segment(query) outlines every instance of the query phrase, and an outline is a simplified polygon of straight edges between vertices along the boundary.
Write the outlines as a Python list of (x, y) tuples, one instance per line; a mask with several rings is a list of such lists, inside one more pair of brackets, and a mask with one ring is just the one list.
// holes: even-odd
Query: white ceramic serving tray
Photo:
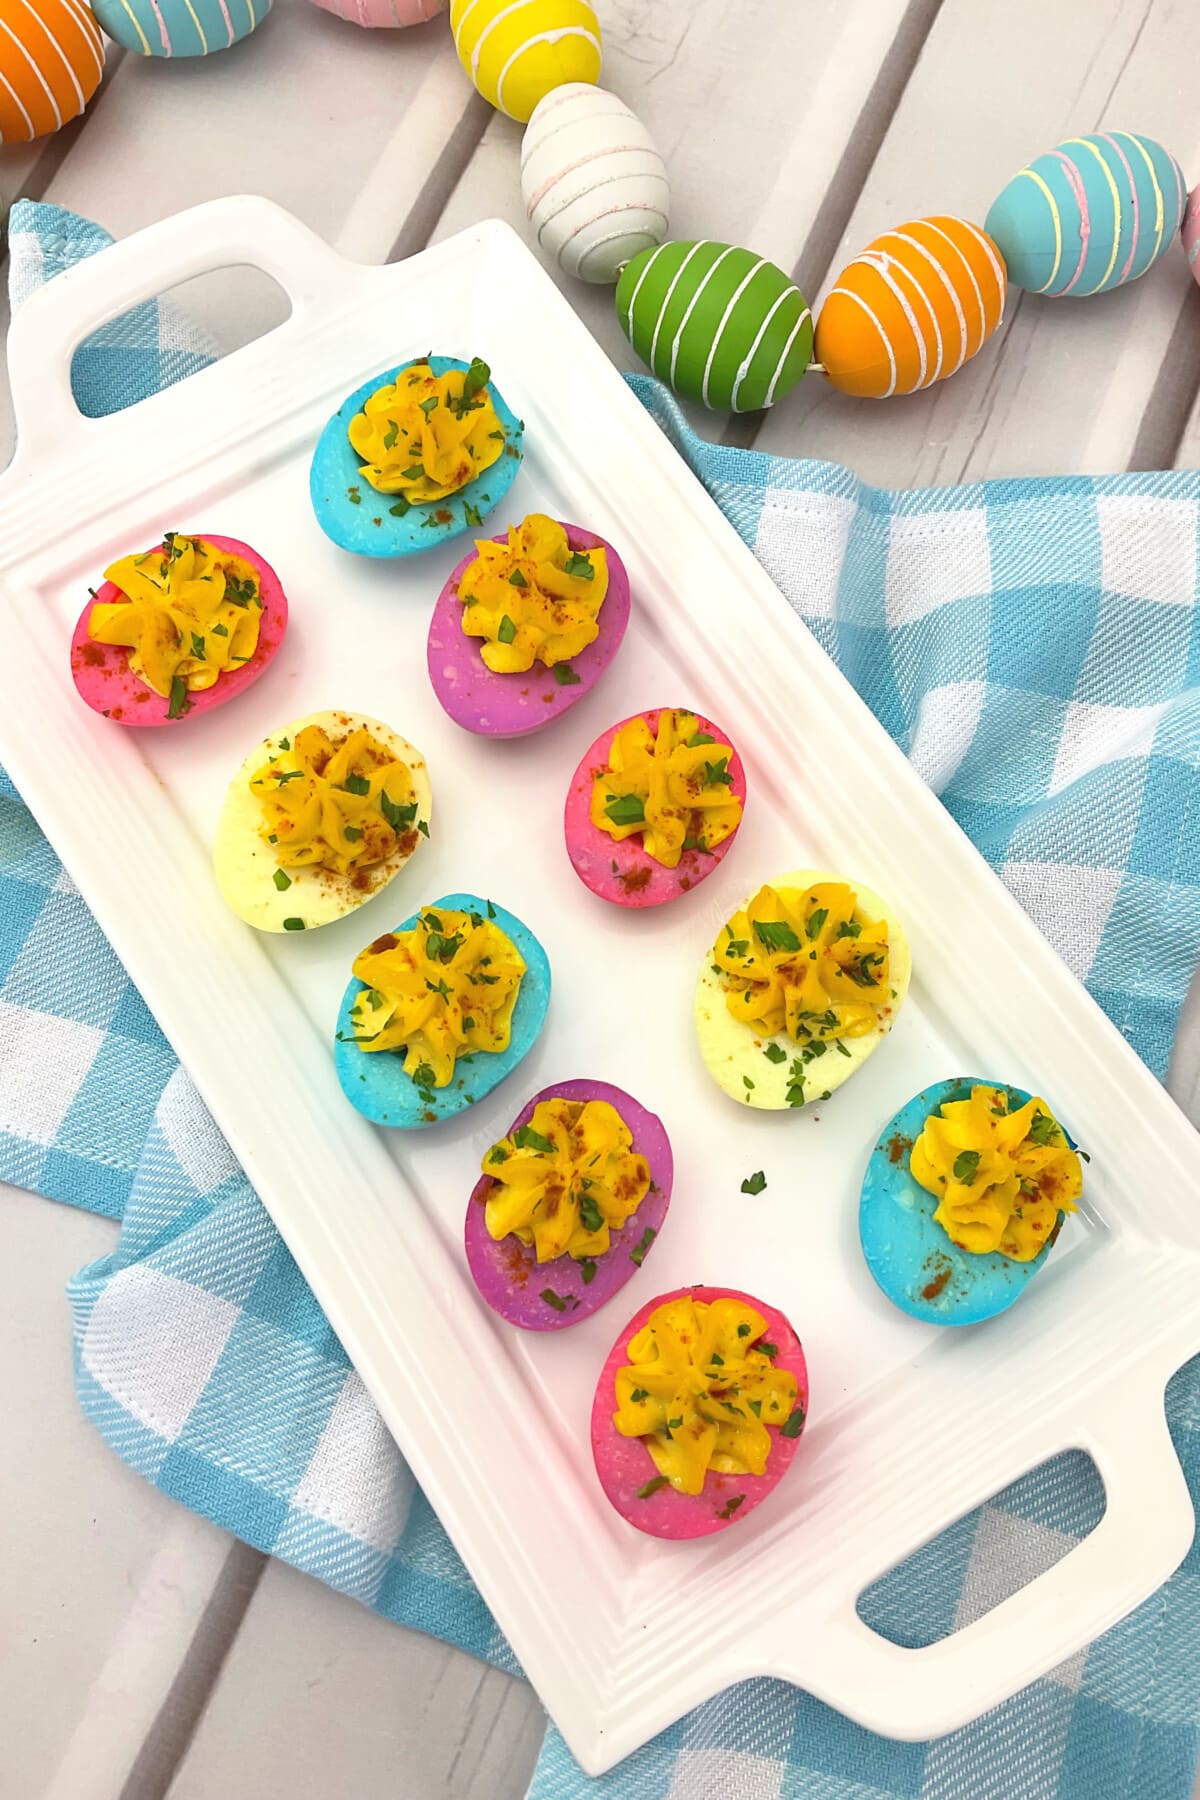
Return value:
[[(875, 1731), (917, 1739), (959, 1727), (1075, 1651), (1151, 1594), (1184, 1556), (1194, 1515), (1164, 1421), (1164, 1383), (1200, 1345), (1200, 1142), (1184, 1118), (1025, 917), (821, 652), (515, 235), (486, 223), (396, 267), (355, 267), (262, 199), (221, 200), (156, 225), (48, 284), (18, 315), (8, 343), (20, 449), (0, 488), (0, 753), (242, 1160), (532, 1681), (585, 1770), (601, 1772), (722, 1686), (759, 1673), (788, 1678)], [(426, 619), (462, 542), (399, 565), (344, 556), (320, 534), (307, 501), (307, 464), (320, 425), (370, 373), (431, 347), (484, 358), (527, 427), (525, 468), (489, 531), (535, 507), (596, 529), (617, 543), (633, 579), (634, 621), (617, 662), (580, 707), (540, 738), (498, 745), (459, 732), (440, 711), (425, 676)], [(595, 1374), (624, 1319), (657, 1292), (691, 1281), (727, 1282), (781, 1305), (801, 1331), (812, 1371), (811, 1423), (789, 1477), (752, 1519), (700, 1544), (666, 1545), (640, 1536), (608, 1508), (592, 1471), (587, 1422)], [(882, 1122), (920, 1086), (970, 1071), (1047, 1093), (1091, 1156), (1084, 1209), (1019, 1307), (975, 1330), (939, 1331), (908, 1320), (878, 1293), (858, 1252), (856, 1217), (861, 1170)], [(804, 864), (836, 868), (890, 896), (910, 927), (916, 979), (892, 1038), (835, 1099), (797, 1116), (740, 1111), (701, 1069), (691, 1027), (693, 977), (722, 919), (764, 879)], [(506, 1327), (477, 1298), (460, 1251), (463, 1214), (483, 1150), (536, 1088), (581, 1073), (620, 1083), (663, 1116), (677, 1152), (674, 1205), (661, 1241), (619, 1299), (576, 1330), (541, 1338)], [(466, 1117), (425, 1134), (389, 1136), (364, 1122), (340, 1096), (330, 1049), (335, 1010), (356, 950), (426, 900), (461, 887), (493, 895), (530, 924), (549, 951), (556, 984), (546, 1031), (520, 1072)], [(301, 937), (259, 937), (224, 909), (210, 873), (212, 833), (227, 782), (253, 743), (288, 718), (331, 705), (382, 715), (426, 751), (433, 779), (433, 837), (389, 892), (339, 924)], [(115, 555), (154, 540), (165, 527), (226, 532), (257, 545), (279, 571), (292, 604), (292, 630), (274, 665), (246, 697), (177, 731), (127, 732), (88, 712), (72, 691), (66, 645), (89, 584)], [(695, 895), (645, 917), (595, 901), (569, 870), (560, 825), (566, 782), (584, 748), (614, 719), (660, 703), (696, 705), (730, 731), (747, 764), (751, 799), (736, 849)], [(1103, 1522), (1053, 1569), (947, 1640), (915, 1651), (884, 1642), (855, 1613), (861, 1590), (960, 1515), (1045, 1458), (1076, 1445), (1095, 1458), (1108, 1494)], [(283, 327), (132, 411), (95, 421), (76, 413), (67, 377), (72, 346), (126, 306), (203, 271), (255, 264), (284, 285), (294, 309)], [(739, 1183), (761, 1168), (767, 1191), (748, 1198)]]

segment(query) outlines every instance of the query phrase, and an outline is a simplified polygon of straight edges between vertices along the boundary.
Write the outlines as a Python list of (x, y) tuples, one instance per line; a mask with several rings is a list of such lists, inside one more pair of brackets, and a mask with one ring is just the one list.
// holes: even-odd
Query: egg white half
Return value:
[[(732, 1016), (726, 1004), (724, 987), (706, 951), (695, 992), (694, 1013), (697, 1037), (704, 1063), (718, 1085), (734, 1099), (757, 1109), (787, 1110), (792, 1063), (801, 1048), (784, 1033), (768, 1038)], [(837, 1040), (845, 1046), (843, 1055), (831, 1040), (825, 1053), (805, 1066), (806, 1103), (826, 1097), (853, 1075), (886, 1037), (907, 994), (911, 973), (911, 953), (904, 927), (893, 909), (870, 889), (841, 875), (804, 869), (775, 877), (767, 884), (777, 889), (802, 891), (822, 882), (844, 882), (855, 890), (858, 908), (871, 919), (885, 919), (889, 931), (890, 992), (889, 1009), (878, 1028), (860, 1037)], [(784, 1060), (770, 1061), (765, 1050), (774, 1043), (787, 1053)]]
[[(380, 720), (347, 711), (321, 711), (286, 723), (256, 747), (240, 767), (228, 790), (214, 841), (214, 869), (221, 894), (237, 916), (260, 931), (281, 932), (289, 928), (284, 921), (300, 918), (306, 930), (316, 929), (347, 914), (384, 889), (415, 852), (400, 851), (366, 871), (366, 884), (358, 889), (350, 879), (321, 869), (298, 868), (286, 870), (291, 884), (281, 891), (275, 881), (277, 865), (271, 846), (260, 836), (264, 815), (249, 780), (278, 749), (284, 737), (294, 742), (297, 732), (312, 724), (323, 728), (336, 739), (363, 727), (408, 767), (418, 810), (414, 828), (431, 817), (431, 790), (425, 758), (412, 744)], [(417, 832), (417, 848), (425, 835)]]

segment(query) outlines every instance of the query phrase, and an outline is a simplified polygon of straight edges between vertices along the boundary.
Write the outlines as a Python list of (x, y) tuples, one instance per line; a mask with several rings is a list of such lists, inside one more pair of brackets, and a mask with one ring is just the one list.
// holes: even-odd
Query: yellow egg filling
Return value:
[(477, 358), (466, 372), (453, 369), (438, 377), (423, 358), (404, 369), (395, 381), (377, 388), (348, 426), (349, 441), (360, 461), (360, 473), (376, 491), (399, 496), (411, 506), (431, 502), (456, 493), (499, 458), (505, 447), (504, 432), (489, 393), (490, 369)]
[(556, 669), (586, 648), (599, 634), (598, 616), (608, 589), (607, 551), (601, 546), (585, 552), (572, 552), (565, 529), (556, 521), (542, 514), (531, 514), (519, 525), (509, 527), (507, 544), (477, 540), (478, 558), (466, 569), (459, 583), (459, 599), (465, 604), (461, 622), (464, 635), (485, 640), (480, 653), (487, 668), (499, 673), (525, 673), (536, 661)]
[(939, 1200), (934, 1216), (957, 1246), (978, 1255), (996, 1251), (1013, 1260), (1032, 1261), (1053, 1237), (1061, 1212), (1073, 1212), (1082, 1190), (1082, 1163), (1044, 1101), (1034, 1097), (1011, 1113), (1004, 1089), (981, 1085), (972, 1088), (970, 1099), (946, 1103), (927, 1119), (911, 1151), (912, 1177)]
[(89, 614), (88, 635), (94, 642), (129, 648), (129, 667), (149, 688), (171, 702), (171, 718), (186, 710), (188, 693), (213, 687), (221, 675), (239, 668), (253, 657), (258, 642), (262, 607), (258, 574), (253, 565), (203, 540), (167, 532), (162, 548), (119, 560), (105, 571), (105, 579), (120, 589), (122, 598), (114, 602), (96, 601)]
[(380, 937), (358, 955), (352, 973), (366, 985), (350, 1010), (355, 1042), (362, 1051), (405, 1051), (404, 1069), (421, 1088), (445, 1088), (453, 1077), (456, 1059), (479, 1051), (502, 1052), (509, 1046), (512, 1015), (527, 966), (515, 945), (493, 921), (477, 912), (424, 910), (412, 930)]
[(821, 882), (802, 892), (765, 886), (725, 924), (712, 951), (712, 963), (722, 979), (729, 1014), (766, 1037), (785, 1033), (797, 1044), (811, 1046), (864, 1036), (877, 1029), (890, 1007), (888, 926), (885, 920), (870, 921), (858, 906), (855, 891), (844, 883)]
[(347, 728), (340, 737), (315, 724), (299, 729), (293, 741), (282, 737), (270, 757), (250, 776), (249, 787), (259, 801), (263, 817), (260, 835), (272, 849), (277, 865), (276, 886), (287, 886), (286, 869), (318, 868), (353, 879), (400, 851), (407, 855), (416, 847), (418, 807), (410, 769), (365, 728)]
[(766, 1342), (767, 1320), (754, 1308), (729, 1296), (707, 1303), (683, 1295), (658, 1307), (627, 1347), (628, 1363), (616, 1372), (614, 1426), (624, 1436), (642, 1438), (660, 1475), (682, 1494), (700, 1494), (707, 1472), (762, 1475), (773, 1447), (769, 1426), (796, 1437), (805, 1423), (794, 1376), (772, 1363), (779, 1347)]
[(684, 850), (711, 851), (739, 827), (743, 803), (732, 791), (731, 748), (702, 729), (696, 714), (675, 709), (662, 709), (653, 734), (644, 716), (635, 717), (614, 734), (606, 769), (595, 775), (590, 804), (591, 823), (619, 842), (640, 833), (646, 854), (667, 868), (677, 867)]
[(483, 1159), (482, 1169), (496, 1184), (485, 1202), (485, 1220), (490, 1237), (498, 1241), (511, 1234), (535, 1250), (538, 1264), (567, 1254), (580, 1261), (602, 1255), (610, 1248), (610, 1232), (625, 1225), (650, 1189), (650, 1169), (645, 1157), (632, 1151), (632, 1134), (615, 1108), (604, 1100), (577, 1101), (558, 1096), (538, 1102), (529, 1121), (491, 1147)]

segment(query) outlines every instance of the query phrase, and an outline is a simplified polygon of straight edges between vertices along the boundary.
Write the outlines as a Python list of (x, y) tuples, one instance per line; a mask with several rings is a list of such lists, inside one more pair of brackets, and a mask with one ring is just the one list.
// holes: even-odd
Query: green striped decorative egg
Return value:
[(812, 355), (813, 329), (810, 311), (802, 294), (776, 265), (744, 249), (706, 240), (695, 242), (669, 242), (642, 252), (625, 267), (616, 290), (617, 320), (637, 353), (677, 394), (714, 409), (744, 412), (768, 407), (791, 390), (803, 376)]

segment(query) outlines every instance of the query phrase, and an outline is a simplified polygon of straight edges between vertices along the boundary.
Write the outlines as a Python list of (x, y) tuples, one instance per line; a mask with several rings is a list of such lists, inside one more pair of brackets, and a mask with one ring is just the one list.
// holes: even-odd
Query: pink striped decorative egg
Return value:
[(446, 10), (450, 0), (313, 0), (313, 4), (349, 22), (365, 28), (403, 28), (423, 23)]
[(662, 243), (668, 231), (669, 187), (665, 165), (646, 128), (618, 96), (582, 81), (555, 88), (541, 100), (531, 116), (522, 144), (521, 181), (527, 216), (539, 247), (553, 256), (565, 273), (595, 283), (616, 282), (621, 269), (642, 251)]

